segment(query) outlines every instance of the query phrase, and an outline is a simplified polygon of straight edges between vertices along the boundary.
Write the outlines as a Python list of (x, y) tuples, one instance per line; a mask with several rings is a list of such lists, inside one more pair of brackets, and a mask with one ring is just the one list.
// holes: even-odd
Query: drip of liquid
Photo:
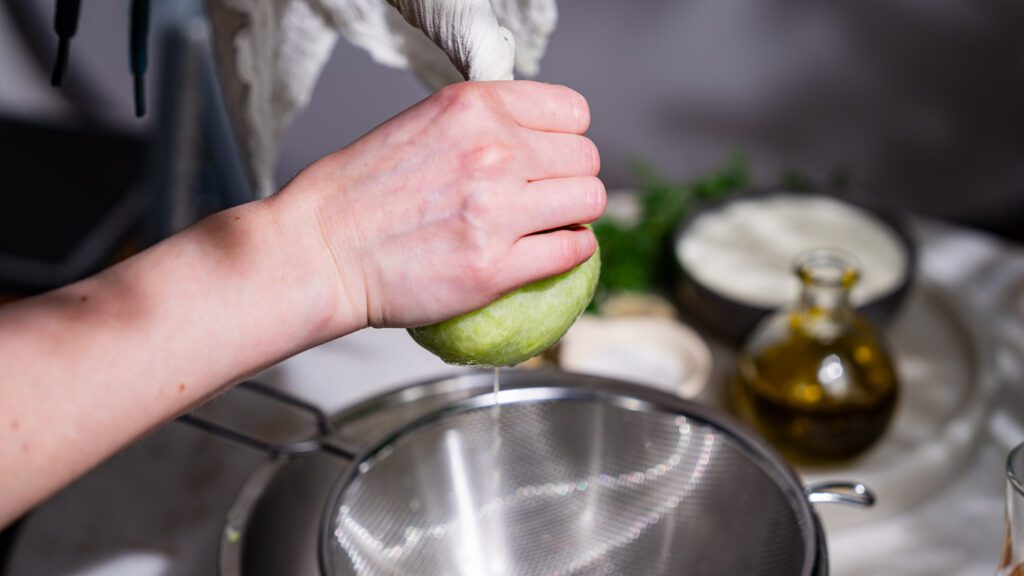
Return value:
[(494, 368), (493, 387), (493, 401), (495, 408), (494, 414), (496, 418), (500, 407), (498, 403), (500, 387), (500, 368), (496, 367)]
[[(500, 379), (500, 368), (495, 367), (493, 381), (493, 407), (491, 413), (494, 426), (492, 428), (493, 433), (492, 454), (497, 459), (500, 448), (502, 442), (500, 428), (500, 412), (501, 408), (499, 403)], [(495, 482), (500, 482), (500, 476), (495, 476)], [(497, 471), (498, 467), (493, 467)]]

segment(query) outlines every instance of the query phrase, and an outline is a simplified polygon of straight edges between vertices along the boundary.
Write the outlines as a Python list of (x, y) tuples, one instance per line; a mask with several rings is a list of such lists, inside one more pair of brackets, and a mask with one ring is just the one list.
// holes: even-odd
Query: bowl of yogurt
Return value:
[(915, 245), (902, 215), (885, 207), (819, 194), (778, 191), (759, 191), (730, 197), (706, 205), (692, 212), (677, 228), (673, 248), (678, 270), (676, 293), (685, 312), (695, 321), (729, 340), (739, 343), (768, 313), (796, 302), (801, 288), (792, 268), (794, 259), (800, 253), (819, 248), (837, 249), (855, 256), (861, 269), (861, 279), (851, 293), (852, 304), (867, 317), (879, 324), (885, 324), (897, 311), (912, 283), (916, 261)]

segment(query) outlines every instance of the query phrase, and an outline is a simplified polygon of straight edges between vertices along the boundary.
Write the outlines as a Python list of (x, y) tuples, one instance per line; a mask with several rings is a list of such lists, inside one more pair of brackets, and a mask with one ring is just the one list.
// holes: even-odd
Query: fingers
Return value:
[(565, 86), (522, 80), (490, 83), (496, 87), (496, 93), (517, 124), (528, 129), (546, 132), (556, 132), (582, 134), (586, 132), (590, 124), (590, 116), (589, 107), (584, 97), (577, 92)]
[(518, 286), (565, 272), (589, 259), (595, 252), (597, 243), (593, 233), (589, 228), (577, 227), (572, 229), (563, 229), (523, 237), (514, 244), (505, 262), (509, 277), (505, 278), (513, 285)]
[(580, 135), (555, 133), (529, 133), (528, 138), (527, 163), (525, 167), (527, 179), (532, 181), (550, 178), (560, 178), (584, 176), (596, 176), (600, 170), (600, 156), (597, 147), (590, 139)]
[(602, 181), (593, 176), (541, 180), (529, 183), (518, 193), (511, 193), (506, 196), (505, 219), (509, 226), (521, 236), (577, 224), (594, 222), (603, 212), (606, 204), (606, 191)]
[[(567, 87), (526, 81), (468, 82), (452, 84), (439, 91), (432, 101), (442, 103), (432, 108), (441, 111), (447, 121), (442, 123), (449, 131), (441, 133), (453, 144), (447, 148), (462, 152), (470, 169), (512, 166), (525, 168), (519, 175), (529, 180), (596, 175), (600, 167), (600, 158), (596, 146), (582, 134), (589, 127), (590, 115), (586, 102), (581, 95)], [(517, 165), (503, 161), (503, 156), (494, 152), (516, 152), (522, 162)]]

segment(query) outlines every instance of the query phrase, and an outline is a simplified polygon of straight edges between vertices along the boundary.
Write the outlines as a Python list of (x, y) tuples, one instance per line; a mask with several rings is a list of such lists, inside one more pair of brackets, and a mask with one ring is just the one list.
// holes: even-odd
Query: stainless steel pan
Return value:
[(319, 436), (278, 452), (292, 454), (328, 445), (330, 451), (276, 460), (257, 472), (233, 508), (222, 545), (221, 568), (225, 574), (373, 574), (737, 574), (823, 575), (828, 571), (825, 541), (812, 502), (840, 502), (870, 507), (874, 497), (861, 484), (841, 483), (805, 488), (779, 455), (745, 428), (716, 411), (648, 388), (600, 378), (557, 372), (508, 371), (497, 400), (490, 391), (490, 373), (432, 380), (371, 399), (324, 423)]

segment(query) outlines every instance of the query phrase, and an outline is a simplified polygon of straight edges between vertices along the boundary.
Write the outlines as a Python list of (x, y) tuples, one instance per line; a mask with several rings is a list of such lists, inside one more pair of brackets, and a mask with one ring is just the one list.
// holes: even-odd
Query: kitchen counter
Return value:
[[(162, 576), (215, 574), (217, 549), (224, 514), (246, 477), (265, 457), (173, 422), (139, 441), (39, 507), (24, 523), (8, 566), (9, 575), (44, 576), (48, 574)], [(994, 573), (1003, 534), (1003, 475), (1005, 455), (1024, 435), (1024, 247), (1006, 245), (991, 237), (959, 227), (929, 221), (918, 224), (923, 266), (927, 275), (977, 309), (997, 340), (997, 370), (1003, 385), (987, 427), (968, 466), (941, 491), (911, 511), (880, 521), (829, 533), (833, 575), (973, 575)], [(458, 371), (417, 347), (402, 330), (367, 330), (318, 347), (279, 364), (257, 378), (314, 402), (330, 413), (369, 396), (412, 381)], [(263, 415), (253, 411), (254, 421)]]

